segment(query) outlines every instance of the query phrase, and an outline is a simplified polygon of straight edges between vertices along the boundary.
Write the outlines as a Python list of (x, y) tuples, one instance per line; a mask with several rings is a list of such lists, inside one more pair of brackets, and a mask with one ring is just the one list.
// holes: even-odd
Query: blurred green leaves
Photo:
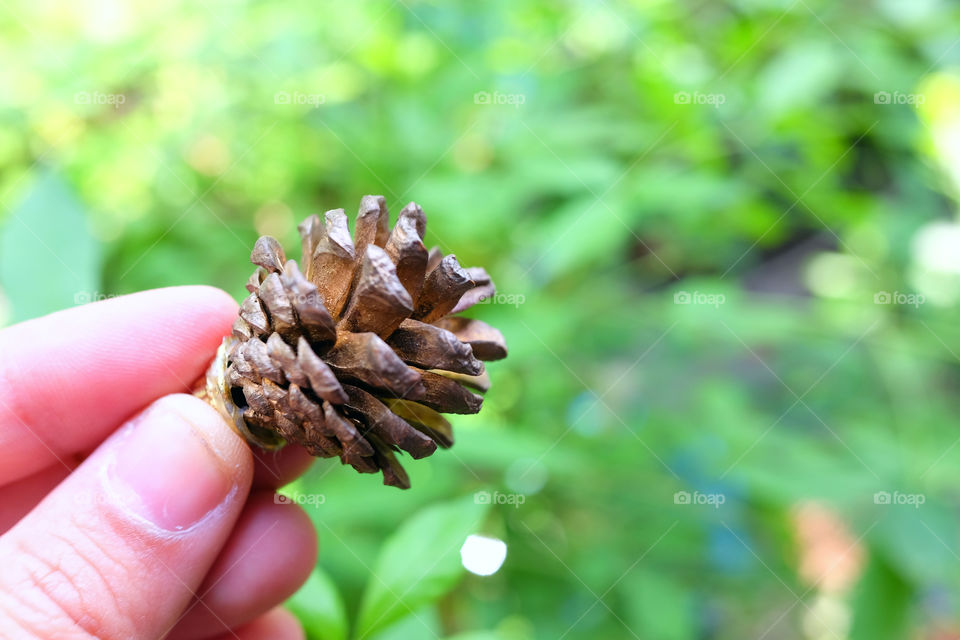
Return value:
[(101, 291), (101, 250), (99, 242), (90, 234), (86, 208), (59, 173), (50, 169), (39, 171), (0, 232), (0, 287), (13, 311), (11, 321), (15, 322), (42, 315), (76, 304), (91, 302), (104, 295)]
[[(823, 600), (852, 620), (853, 638), (929, 637), (934, 620), (960, 619), (956, 516), (960, 461), (954, 426), (960, 411), (960, 270), (956, 237), (960, 9), (942, 0), (648, 2), (499, 0), (484, 3), (370, 0), (352, 3), (117, 4), (60, 6), (12, 0), (0, 29), (0, 137), (0, 282), (17, 320), (71, 305), (77, 290), (113, 294), (188, 282), (216, 284), (241, 297), (250, 266), (245, 261), (258, 233), (270, 233), (294, 248), (300, 218), (342, 205), (351, 213), (363, 193), (384, 193), (393, 213), (413, 198), (428, 213), (428, 241), (490, 271), (502, 292), (523, 304), (487, 304), (469, 312), (503, 329), (512, 357), (489, 367), (493, 383), (481, 415), (455, 419), (456, 448), (408, 466), (416, 489), (401, 496), (323, 461), (300, 487), (330, 497), (311, 514), (321, 536), (321, 570), (292, 604), (315, 637), (343, 638), (347, 628), (385, 637), (448, 636), (485, 628), (506, 639), (814, 637)], [(836, 510), (869, 559), (854, 593), (832, 593), (806, 581), (792, 512), (810, 499)], [(485, 520), (510, 547), (510, 559), (496, 575), (462, 581), (455, 548), (475, 506), (459, 497), (483, 488), (525, 494), (523, 506), (492, 506)], [(901, 490), (927, 496), (919, 510), (873, 504), (875, 492)], [(673, 503), (677, 491), (724, 494), (721, 508)], [(925, 296), (923, 305), (876, 303), (881, 293)], [(522, 95), (523, 102), (484, 103), (476, 95)]]

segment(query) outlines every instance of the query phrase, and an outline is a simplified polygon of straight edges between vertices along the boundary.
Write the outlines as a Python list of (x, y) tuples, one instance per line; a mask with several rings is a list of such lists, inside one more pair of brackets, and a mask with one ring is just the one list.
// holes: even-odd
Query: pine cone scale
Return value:
[(472, 348), (467, 344), (462, 342), (452, 333), (437, 326), (406, 318), (386, 342), (395, 352), (400, 359), (409, 364), (428, 369), (437, 369), (470, 375), (478, 375), (484, 371), (484, 364), (474, 356)]

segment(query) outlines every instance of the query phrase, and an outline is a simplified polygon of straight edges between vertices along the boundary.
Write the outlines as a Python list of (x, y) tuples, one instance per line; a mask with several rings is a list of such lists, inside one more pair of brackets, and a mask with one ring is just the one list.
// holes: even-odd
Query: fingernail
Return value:
[(138, 417), (123, 436), (117, 451), (111, 474), (127, 507), (162, 529), (173, 531), (183, 530), (198, 522), (221, 504), (236, 485), (234, 465), (229, 462), (229, 452), (221, 451), (216, 443), (223, 440), (210, 435), (227, 428), (215, 411), (194, 398), (182, 396), (171, 396), (160, 400)]

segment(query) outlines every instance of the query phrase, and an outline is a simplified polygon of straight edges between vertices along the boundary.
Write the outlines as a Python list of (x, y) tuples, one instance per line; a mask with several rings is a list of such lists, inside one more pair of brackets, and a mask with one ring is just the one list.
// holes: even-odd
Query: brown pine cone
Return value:
[(482, 268), (462, 269), (453, 255), (444, 256), (436, 247), (428, 252), (423, 243), (426, 221), (422, 208), (412, 202), (403, 209), (392, 231), (383, 196), (363, 196), (352, 239), (343, 208), (308, 217), (298, 228), (302, 239), (302, 272), (294, 260), (287, 260), (280, 244), (269, 235), (258, 239), (250, 259), (258, 267), (246, 285), (251, 294), (242, 304), (230, 338), (226, 339), (208, 377), (206, 396), (232, 417), (237, 428), (250, 442), (271, 449), (288, 442), (302, 445), (315, 457), (337, 457), (361, 473), (383, 472), (385, 484), (409, 489), (410, 481), (395, 455), (403, 450), (417, 460), (453, 443), (452, 426), (440, 413), (477, 413), (483, 398), (467, 388), (485, 392), (490, 386), (483, 362), (504, 358), (507, 352), (502, 333), (478, 320), (451, 316), (494, 294), (494, 284)]

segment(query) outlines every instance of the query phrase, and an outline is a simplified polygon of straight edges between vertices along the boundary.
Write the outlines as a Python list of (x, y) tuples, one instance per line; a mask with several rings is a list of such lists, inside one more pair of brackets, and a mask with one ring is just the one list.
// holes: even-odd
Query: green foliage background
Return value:
[[(8, 1), (0, 5), (0, 277), (7, 323), (110, 295), (185, 283), (211, 283), (242, 297), (249, 250), (260, 232), (295, 246), (298, 219), (340, 205), (352, 211), (364, 193), (383, 193), (394, 212), (414, 198), (429, 214), (428, 240), (489, 271), (508, 298), (475, 311), (506, 334), (512, 356), (489, 367), (494, 383), (482, 415), (455, 419), (459, 442), (451, 451), (408, 465), (415, 489), (401, 494), (325, 460), (291, 490), (324, 494), (324, 504), (308, 507), (322, 540), (319, 572), (292, 605), (317, 638), (690, 638), (927, 638), (954, 625), (960, 613), (958, 391), (960, 244), (955, 208), (960, 176), (960, 8), (944, 0), (693, 0), (256, 2)], [(796, 507), (813, 499), (841, 514), (864, 562), (851, 589), (832, 593), (802, 577)], [(507, 563), (494, 577), (463, 577), (455, 561), (465, 518), (472, 529), (507, 541)], [(391, 560), (389, 537), (406, 521), (423, 564)], [(524, 496), (524, 504), (474, 509), (477, 490)], [(875, 504), (875, 492), (923, 495), (921, 506)], [(677, 492), (724, 496), (722, 506), (675, 504)]]

